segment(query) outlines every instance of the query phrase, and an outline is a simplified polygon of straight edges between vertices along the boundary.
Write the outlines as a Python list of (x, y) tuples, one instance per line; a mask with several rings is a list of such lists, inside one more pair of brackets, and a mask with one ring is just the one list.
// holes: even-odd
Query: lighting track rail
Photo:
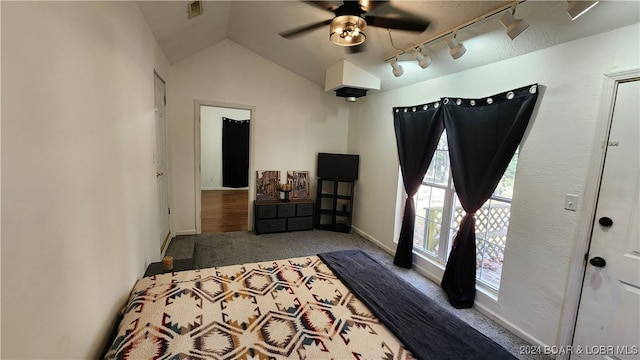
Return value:
[[(411, 54), (413, 50), (419, 47), (422, 48), (428, 45), (448, 36), (453, 35), (461, 30), (480, 22), (484, 21), (510, 9), (515, 8), (513, 3), (509, 3), (491, 11), (448, 30), (440, 33), (424, 41), (407, 48), (385, 59), (384, 62), (389, 62), (405, 54)], [(526, 2), (528, 0), (521, 0), (516, 2), (519, 4)]]

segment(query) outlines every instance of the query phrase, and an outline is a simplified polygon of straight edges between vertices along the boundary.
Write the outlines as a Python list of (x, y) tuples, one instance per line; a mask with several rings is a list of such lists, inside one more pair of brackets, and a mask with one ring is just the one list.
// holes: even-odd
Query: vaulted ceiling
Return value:
[[(138, 5), (171, 64), (178, 62), (225, 39), (229, 39), (289, 70), (323, 87), (327, 67), (344, 59), (381, 79), (381, 91), (392, 89), (505, 59), (576, 39), (635, 23), (640, 22), (640, 1), (602, 1), (586, 14), (573, 21), (566, 13), (567, 1), (527, 1), (518, 3), (515, 16), (526, 20), (531, 26), (512, 41), (499, 21), (500, 13), (459, 30), (456, 38), (465, 44), (468, 53), (456, 60), (451, 59), (443, 38), (428, 44), (423, 51), (434, 59), (430, 67), (421, 69), (410, 54), (402, 54), (403, 51), (513, 2), (509, 1), (417, 1), (397, 0), (378, 6), (373, 15), (389, 17), (415, 16), (432, 21), (426, 32), (418, 33), (374, 27), (368, 27), (365, 51), (353, 54), (329, 41), (329, 26), (322, 27), (295, 39), (285, 39), (277, 33), (296, 27), (333, 18), (333, 13), (301, 1), (202, 1), (202, 15), (189, 19), (187, 15), (188, 1), (139, 1)], [(387, 59), (398, 54), (405, 73), (400, 77), (394, 77)], [(340, 6), (341, 1), (327, 1)]]

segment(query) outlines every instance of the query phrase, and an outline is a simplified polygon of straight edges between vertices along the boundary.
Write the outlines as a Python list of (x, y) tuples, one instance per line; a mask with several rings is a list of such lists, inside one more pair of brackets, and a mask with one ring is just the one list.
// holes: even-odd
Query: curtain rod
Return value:
[(419, 43), (418, 45), (414, 45), (399, 52), (392, 56), (385, 59), (384, 62), (390, 61), (404, 54), (408, 54), (412, 50), (420, 46), (424, 46), (434, 42), (446, 36), (451, 34), (494, 16), (508, 9), (512, 8), (514, 3), (520, 4), (525, 2), (528, 0), (521, 0), (517, 1), (514, 1), (508, 4), (502, 6), (480, 16), (466, 22), (456, 27), (454, 27), (448, 30)]

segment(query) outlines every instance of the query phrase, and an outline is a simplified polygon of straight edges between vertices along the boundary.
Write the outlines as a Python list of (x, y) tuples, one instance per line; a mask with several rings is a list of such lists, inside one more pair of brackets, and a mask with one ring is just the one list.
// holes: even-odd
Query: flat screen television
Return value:
[(350, 181), (357, 180), (358, 176), (359, 155), (347, 154), (323, 153), (318, 153), (317, 173), (317, 177), (327, 179), (341, 180)]

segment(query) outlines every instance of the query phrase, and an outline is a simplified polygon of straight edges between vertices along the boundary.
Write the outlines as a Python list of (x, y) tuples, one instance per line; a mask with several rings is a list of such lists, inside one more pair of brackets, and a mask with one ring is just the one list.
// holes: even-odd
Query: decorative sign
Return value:
[(310, 199), (309, 186), (309, 171), (287, 171), (287, 184), (290, 185), (292, 190), (291, 195), (292, 199)]
[(265, 171), (256, 171), (256, 200), (278, 200), (280, 195), (279, 191), (280, 183), (280, 171), (267, 170)]

